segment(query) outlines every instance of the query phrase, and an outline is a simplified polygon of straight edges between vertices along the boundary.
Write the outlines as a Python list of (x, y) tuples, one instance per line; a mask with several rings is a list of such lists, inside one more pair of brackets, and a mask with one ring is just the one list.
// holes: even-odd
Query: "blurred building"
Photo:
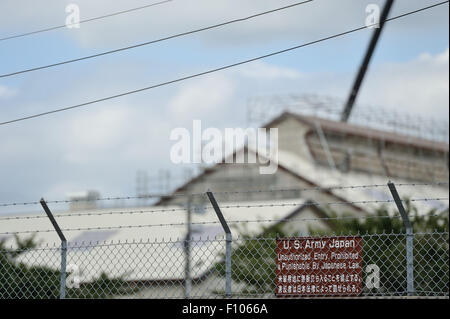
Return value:
[(71, 211), (76, 210), (91, 210), (97, 208), (97, 201), (100, 197), (100, 193), (98, 191), (90, 190), (84, 191), (74, 192), (67, 194), (67, 198), (69, 202), (69, 208)]
[[(137, 296), (151, 298), (172, 296), (182, 298), (184, 294), (186, 255), (183, 243), (188, 232), (187, 221), (187, 205), (190, 200), (192, 216), (191, 236), (196, 243), (191, 250), (191, 264), (192, 294), (201, 293), (205, 294), (224, 289), (224, 280), (214, 275), (214, 266), (222, 260), (224, 251), (224, 233), (206, 196), (200, 195), (209, 190), (213, 191), (226, 220), (231, 224), (245, 227), (232, 227), (233, 239), (243, 233), (260, 234), (263, 228), (281, 224), (286, 234), (305, 235), (311, 227), (332, 230), (332, 225), (325, 219), (331, 210), (339, 215), (346, 213), (358, 217), (365, 217), (392, 198), (386, 184), (390, 180), (399, 185), (398, 190), (402, 198), (426, 198), (430, 200), (414, 202), (420, 213), (425, 214), (434, 209), (442, 210), (448, 208), (448, 201), (431, 199), (448, 197), (448, 184), (435, 184), (449, 181), (449, 146), (447, 142), (351, 123), (343, 123), (326, 117), (285, 112), (264, 124), (265, 128), (278, 128), (278, 158), (269, 158), (263, 153), (244, 147), (227, 156), (247, 156), (251, 153), (256, 154), (256, 163), (226, 163), (225, 159), (220, 163), (207, 167), (198, 175), (188, 180), (169, 195), (162, 196), (155, 205), (149, 206), (113, 208), (97, 207), (98, 192), (71, 194), (69, 211), (58, 214), (57, 219), (62, 229), (74, 229), (65, 234), (68, 240), (68, 263), (76, 264), (82, 272), (81, 283), (91, 282), (103, 273), (112, 278), (120, 277), (132, 285), (136, 284), (143, 288)], [(57, 234), (47, 230), (51, 227), (47, 218), (36, 218), (41, 213), (27, 215), (25, 220), (14, 219), (6, 223), (0, 223), (0, 233), (34, 229), (41, 247), (59, 242)], [(58, 270), (60, 258), (57, 245), (37, 253), (32, 251), (22, 254), (17, 260), (29, 266), (43, 266)], [(261, 175), (259, 170), (269, 159), (278, 163), (276, 174)], [(15, 246), (13, 235), (2, 238), (7, 245)], [(218, 241), (199, 241), (219, 236)], [(390, 203), (392, 212), (396, 209), (394, 204)], [(165, 227), (146, 227), (167, 224)], [(189, 197), (182, 194), (199, 194)], [(374, 187), (362, 187), (368, 185), (379, 185)]]
[[(367, 211), (370, 207), (350, 204), (354, 201), (392, 199), (387, 187), (374, 190), (357, 189), (332, 189), (338, 187), (372, 185), (386, 185), (389, 180), (400, 184), (449, 182), (449, 146), (447, 142), (430, 140), (414, 136), (313, 116), (284, 112), (266, 124), (264, 128), (278, 128), (278, 157), (270, 160), (278, 162), (278, 171), (274, 174), (265, 175), (259, 173), (259, 169), (267, 159), (265, 154), (245, 147), (230, 156), (248, 156), (249, 152), (257, 153), (258, 161), (254, 163), (226, 163), (225, 159), (220, 163), (206, 168), (203, 173), (185, 183), (171, 195), (162, 198), (156, 205), (182, 205), (187, 200), (178, 194), (201, 193), (211, 189), (217, 192), (220, 200), (226, 202), (263, 200), (298, 199), (326, 202), (348, 201), (350, 205), (344, 205), (337, 209), (359, 213), (355, 206)], [(432, 198), (439, 194), (445, 196), (448, 191), (448, 185), (428, 185), (431, 192), (427, 194)], [(423, 189), (404, 189), (403, 197), (424, 196)], [(431, 201), (424, 208), (437, 208), (443, 205)], [(320, 188), (322, 191), (301, 191), (309, 188)], [(261, 192), (246, 192), (246, 190), (261, 190)], [(243, 189), (242, 193), (232, 192)]]

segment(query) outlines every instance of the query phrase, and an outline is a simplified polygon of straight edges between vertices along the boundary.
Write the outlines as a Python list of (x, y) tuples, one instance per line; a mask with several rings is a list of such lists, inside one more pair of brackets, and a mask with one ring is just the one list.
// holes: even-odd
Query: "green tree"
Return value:
[[(405, 228), (397, 210), (390, 213), (386, 207), (380, 207), (372, 217), (360, 219), (347, 218), (341, 219), (334, 219), (338, 215), (334, 212), (329, 212), (333, 233), (338, 234), (352, 235), (359, 234), (363, 235), (363, 271), (368, 264), (376, 264), (380, 269), (380, 279), (381, 285), (380, 289), (369, 291), (366, 287), (363, 293), (397, 294), (405, 294), (407, 289), (406, 276), (406, 241)], [(414, 235), (414, 283), (416, 294), (421, 295), (448, 294), (449, 268), (448, 269), (449, 249), (448, 240), (449, 218), (448, 209), (442, 211), (432, 210), (424, 215), (420, 215), (416, 207), (412, 205), (410, 201), (405, 200), (405, 210), (412, 223)], [(310, 227), (309, 232), (314, 236), (331, 235), (331, 231), (321, 231)]]
[[(375, 264), (380, 268), (380, 280), (382, 284), (377, 293), (398, 294), (404, 294), (406, 290), (406, 242), (405, 229), (397, 211), (390, 213), (386, 207), (382, 207), (368, 218), (337, 218), (337, 214), (329, 209), (327, 213), (331, 227), (325, 231), (309, 227), (309, 233), (313, 236), (348, 235), (363, 235), (363, 271), (366, 265)], [(414, 244), (415, 288), (418, 295), (448, 294), (449, 271), (448, 264), (449, 255), (448, 232), (449, 224), (448, 209), (438, 212), (434, 209), (425, 215), (419, 215), (417, 209), (409, 201), (405, 201), (405, 208), (412, 221), (414, 232)], [(275, 292), (275, 266), (276, 236), (283, 237), (297, 235), (283, 233), (282, 223), (274, 227), (264, 228), (258, 235), (249, 235), (245, 228), (240, 229), (242, 240), (233, 246), (232, 259), (232, 278), (235, 283), (242, 286), (241, 293), (248, 295), (255, 295), (271, 293)], [(225, 265), (222, 261), (216, 265), (216, 271), (221, 276), (225, 276)], [(364, 293), (375, 293), (366, 289)]]

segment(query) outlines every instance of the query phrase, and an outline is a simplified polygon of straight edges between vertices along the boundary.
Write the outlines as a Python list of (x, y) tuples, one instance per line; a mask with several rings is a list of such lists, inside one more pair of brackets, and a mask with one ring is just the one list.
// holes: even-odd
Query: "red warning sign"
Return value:
[(276, 258), (276, 296), (352, 296), (359, 295), (362, 290), (362, 238), (358, 236), (341, 236), (339, 237), (293, 237), (277, 239)]

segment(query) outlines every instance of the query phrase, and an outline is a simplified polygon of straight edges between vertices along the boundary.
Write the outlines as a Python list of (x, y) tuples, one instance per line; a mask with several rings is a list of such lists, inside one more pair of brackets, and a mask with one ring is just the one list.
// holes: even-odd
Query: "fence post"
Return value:
[(208, 190), (206, 193), (212, 205), (221, 224), (226, 234), (226, 247), (225, 264), (226, 270), (225, 268), (226, 280), (226, 288), (225, 290), (227, 299), (231, 297), (231, 256), (232, 236), (231, 232), (216, 201), (214, 196), (212, 192)]
[(188, 199), (187, 208), (187, 232), (186, 237), (184, 242), (184, 246), (186, 255), (185, 274), (185, 298), (190, 298), (191, 294), (191, 288), (192, 284), (190, 272), (190, 265), (191, 237), (191, 233), (192, 235), (191, 226), (191, 204), (192, 200), (190, 196)]
[(40, 203), (47, 215), (51, 222), (61, 241), (61, 265), (60, 288), (60, 299), (65, 299), (66, 291), (66, 275), (67, 253), (67, 242), (65, 237), (56, 221), (53, 216), (44, 199), (41, 197)]
[(403, 223), (406, 229), (406, 252), (407, 274), (407, 292), (409, 296), (414, 295), (414, 270), (413, 241), (414, 237), (412, 225), (406, 212), (403, 205), (395, 186), (390, 180), (388, 186), (403, 220)]

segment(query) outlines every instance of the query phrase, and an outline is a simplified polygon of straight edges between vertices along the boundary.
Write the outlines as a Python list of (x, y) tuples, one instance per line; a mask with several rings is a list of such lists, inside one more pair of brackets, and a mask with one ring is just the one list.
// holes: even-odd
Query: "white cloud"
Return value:
[(417, 62), (425, 63), (429, 63), (433, 65), (445, 67), (445, 65), (448, 65), (449, 59), (449, 48), (448, 48), (442, 53), (438, 54), (434, 56), (429, 53), (424, 53), (420, 55), (417, 59)]
[[(79, 187), (96, 188), (103, 194), (128, 194), (134, 192), (134, 176), (136, 169), (147, 169), (154, 175), (159, 168), (169, 166), (170, 130), (180, 123), (192, 125), (192, 119), (198, 118), (205, 122), (217, 118), (228, 127), (238, 127), (245, 116), (245, 98), (254, 96), (257, 91), (264, 92), (314, 93), (346, 97), (355, 76), (353, 72), (307, 73), (273, 64), (259, 62), (252, 65), (187, 81), (179, 85), (156, 90), (151, 94), (140, 94), (95, 105), (88, 109), (66, 112), (1, 128), (0, 148), (3, 152), (0, 158), (0, 176), (12, 182), (0, 189), (0, 194), (16, 194), (18, 198), (38, 198), (48, 190), (55, 197), (63, 197), (66, 190)], [(415, 113), (447, 119), (449, 106), (448, 94), (449, 80), (448, 71), (449, 49), (439, 54), (425, 53), (407, 62), (371, 65), (358, 97), (359, 102), (377, 105), (394, 109), (400, 108)], [(87, 76), (85, 81), (73, 81), (70, 97), (77, 100), (134, 87), (139, 84), (135, 76), (124, 77), (116, 82), (107, 81), (109, 72), (102, 69), (102, 82), (93, 76)], [(55, 91), (51, 98), (65, 100), (68, 92)], [(36, 102), (29, 109), (44, 107)], [(205, 128), (212, 125), (205, 123)]]
[[(367, 105), (409, 114), (411, 117), (419, 116), (447, 121), (449, 114), (449, 52), (448, 48), (437, 54), (424, 53), (408, 61), (403, 62), (371, 64), (360, 89), (357, 101), (361, 106)], [(343, 99), (347, 98), (356, 74), (357, 69), (353, 72), (302, 72), (300, 78), (289, 81), (269, 81), (264, 85), (258, 82), (262, 96), (274, 94), (287, 94), (291, 93), (297, 95), (305, 93), (312, 94), (335, 96)]]
[(65, 159), (70, 163), (86, 163), (98, 159), (105, 159), (105, 154), (112, 150), (117, 152), (132, 124), (130, 120), (131, 116), (126, 106), (116, 107), (110, 105), (97, 110), (91, 110), (89, 115), (83, 114), (75, 114), (66, 124), (66, 131), (64, 135), (66, 142), (63, 144), (65, 148)]
[(369, 71), (366, 82), (361, 90), (361, 100), (371, 104), (382, 105), (413, 114), (416, 113), (428, 117), (432, 117), (444, 120), (448, 118), (449, 112), (449, 51), (448, 47), (443, 53), (434, 55), (428, 54), (423, 54), (416, 58), (405, 63), (392, 63), (380, 66)]
[(0, 99), (5, 99), (13, 97), (17, 94), (17, 90), (15, 89), (9, 88), (5, 86), (0, 85)]
[[(287, 0), (274, 1), (266, 0), (177, 0), (165, 4), (101, 20), (81, 24), (81, 28), (62, 31), (66, 35), (75, 39), (85, 47), (94, 47), (115, 45), (139, 41), (145, 41), (214, 24), (247, 16), (294, 3)], [(370, 3), (378, 3), (382, 8), (384, 0), (320, 0), (231, 25), (201, 33), (195, 36), (207, 43), (221, 46), (231, 44), (265, 43), (276, 40), (290, 38), (299, 41), (306, 38), (311, 39), (363, 25), (366, 17), (365, 7)], [(46, 0), (44, 5), (34, 0), (21, 0), (20, 7), (15, 0), (1, 0), (0, 12), (3, 12), (2, 21), (5, 30), (18, 30), (22, 27), (26, 31), (64, 24), (67, 14), (64, 7), (73, 0)], [(400, 23), (392, 22), (389, 27), (390, 32), (409, 32), (413, 29), (422, 32), (434, 27), (448, 24), (448, 10), (442, 10), (443, 6), (417, 15), (418, 19), (406, 18)], [(79, 5), (82, 20), (148, 4), (138, 0), (119, 1), (101, 0), (77, 0), (75, 4)], [(402, 13), (435, 3), (431, 0), (410, 0), (396, 2), (392, 10), (392, 15)]]
[(220, 114), (224, 112), (224, 107), (226, 106), (234, 92), (234, 84), (228, 77), (222, 74), (216, 74), (184, 83), (179, 90), (175, 97), (168, 102), (169, 111), (173, 117), (180, 119), (181, 118), (188, 119), (209, 117), (213, 114)]
[(256, 61), (249, 64), (245, 65), (238, 70), (237, 73), (245, 77), (254, 79), (263, 80), (289, 79), (298, 79), (301, 75), (298, 71), (291, 68), (281, 67), (269, 64), (265, 62), (261, 61)]

